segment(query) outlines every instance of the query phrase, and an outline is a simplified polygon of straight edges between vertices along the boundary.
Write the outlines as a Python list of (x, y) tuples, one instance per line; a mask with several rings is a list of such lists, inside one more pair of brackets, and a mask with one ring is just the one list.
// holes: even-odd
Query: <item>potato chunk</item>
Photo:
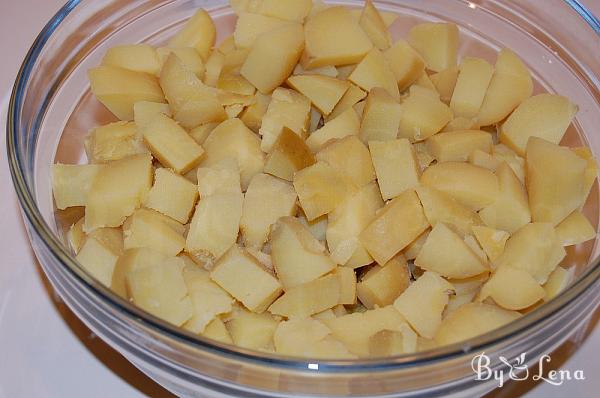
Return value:
[(282, 217), (274, 224), (271, 231), (271, 256), (277, 276), (286, 290), (310, 282), (331, 271), (335, 268), (335, 263), (329, 258), (323, 245), (312, 236), (309, 230), (293, 217)]
[(215, 318), (207, 325), (201, 335), (208, 338), (212, 339), (225, 344), (233, 344), (232, 338), (223, 321), (219, 318)]
[(184, 178), (164, 168), (160, 168), (155, 170), (155, 181), (153, 186), (149, 192), (144, 203), (146, 207), (153, 209), (174, 219), (184, 224), (188, 221), (198, 196), (198, 191), (196, 186)]
[(234, 35), (235, 46), (238, 48), (251, 48), (254, 44), (257, 38), (263, 33), (270, 32), (287, 24), (290, 22), (281, 19), (254, 13), (241, 12), (237, 20)]
[(470, 154), (476, 150), (480, 150), (490, 154), (493, 146), (492, 135), (484, 131), (478, 130), (458, 130), (434, 135), (427, 140), (428, 151), (433, 155), (438, 162), (459, 161), (467, 161)]
[(453, 116), (452, 112), (449, 107), (438, 99), (420, 95), (412, 94), (402, 102), (402, 115), (400, 119), (399, 132), (398, 134), (399, 138), (407, 138), (412, 141), (422, 141), (439, 132), (446, 124), (452, 120)]
[(259, 92), (255, 93), (255, 103), (249, 106), (241, 113), (239, 117), (244, 123), (244, 124), (254, 132), (258, 134), (260, 129), (262, 125), (262, 120), (267, 111), (269, 104), (271, 100), (271, 96), (265, 95)]
[(351, 108), (366, 97), (367, 93), (355, 85), (350, 83), (349, 87), (332, 111), (325, 119), (326, 122), (335, 118)]
[(578, 147), (576, 148), (572, 148), (572, 151), (578, 155), (582, 159), (586, 160), (587, 164), (585, 172), (584, 182), (584, 186), (582, 194), (582, 203), (585, 204), (593, 186), (597, 178), (599, 168), (597, 162), (589, 148), (585, 147)]
[(318, 152), (316, 156), (317, 160), (325, 162), (351, 179), (356, 186), (361, 187), (375, 180), (375, 172), (369, 151), (365, 145), (355, 136), (350, 136), (331, 142)]
[(295, 215), (296, 211), (296, 204), (297, 196), (291, 184), (269, 175), (260, 173), (254, 176), (250, 183), (246, 193), (240, 223), (240, 228), (245, 245), (254, 248), (261, 249), (263, 245), (267, 240), (272, 225), (281, 217)]
[(359, 24), (365, 33), (367, 34), (374, 46), (380, 50), (385, 50), (389, 48), (391, 44), (391, 36), (388, 30), (385, 22), (381, 15), (371, 0), (367, 0), (360, 16)]
[(577, 112), (578, 108), (566, 98), (558, 95), (548, 94), (540, 94), (529, 98), (522, 102), (508, 118), (501, 128), (499, 138), (502, 143), (508, 146), (520, 155), (524, 155), (530, 136), (542, 138), (554, 144), (559, 144), (572, 120)]
[(459, 36), (459, 31), (457, 25), (450, 23), (425, 23), (414, 26), (410, 31), (408, 40), (410, 44), (423, 58), (428, 69), (439, 72), (456, 65), (457, 61), (457, 56)]
[(306, 143), (311, 150), (316, 153), (331, 140), (344, 138), (345, 137), (359, 134), (360, 126), (361, 124), (360, 119), (353, 108), (349, 108), (334, 119), (331, 119), (323, 126), (314, 132), (307, 138)]
[(419, 184), (420, 170), (416, 156), (411, 144), (407, 139), (398, 139), (396, 140), (383, 142), (379, 141), (370, 141), (369, 146), (378, 181), (382, 196), (384, 200), (392, 199), (408, 189), (413, 189)]
[(340, 281), (336, 274), (330, 274), (303, 284), (295, 286), (286, 290), (287, 291), (268, 308), (271, 314), (284, 316), (290, 318), (300, 318), (312, 315), (333, 307), (339, 303), (340, 295)]
[(542, 286), (545, 292), (544, 301), (549, 301), (555, 297), (565, 289), (572, 280), (574, 275), (575, 267), (569, 268), (568, 270), (562, 267), (558, 267), (549, 275), (547, 282)]
[(400, 96), (396, 78), (382, 52), (376, 48), (373, 48), (356, 67), (348, 78), (352, 82), (364, 90), (369, 91), (375, 87), (382, 88), (395, 100), (399, 102)]
[(423, 232), (429, 227), (422, 208), (416, 193), (412, 190), (407, 190), (391, 201), (378, 213), (376, 217), (360, 235), (361, 241), (370, 254), (380, 265), (384, 265), (393, 257), (419, 236)]
[(234, 158), (224, 158), (219, 162), (210, 167), (201, 167), (196, 170), (197, 174), (197, 187), (201, 198), (203, 198), (217, 194), (234, 193), (240, 193), (241, 190), (240, 175), (238, 163)]
[(261, 0), (258, 9), (261, 14), (278, 18), (290, 21), (294, 21), (302, 23), (311, 10), (312, 4), (312, 0)]
[(302, 138), (289, 129), (284, 127), (267, 158), (264, 167), (264, 172), (283, 179), (289, 181), (293, 180), (294, 173), (307, 167), (310, 166), (316, 162), (315, 157)]
[(506, 242), (510, 236), (508, 232), (484, 226), (474, 226), (472, 228), (474, 236), (490, 261), (493, 262), (501, 255), (504, 250)]
[(360, 128), (360, 138), (365, 143), (372, 141), (387, 141), (396, 139), (403, 111), (401, 105), (390, 95), (383, 88), (375, 88), (370, 91), (365, 104), (362, 121)]
[(215, 44), (216, 36), (216, 28), (209, 14), (204, 9), (199, 9), (185, 24), (181, 30), (169, 41), (169, 47), (193, 47), (198, 51), (204, 60), (208, 59), (209, 54)]
[(128, 291), (127, 280), (127, 276), (134, 272), (135, 270), (147, 267), (158, 266), (169, 257), (158, 251), (145, 247), (141, 247), (139, 248), (125, 250), (123, 254), (118, 259), (115, 265), (111, 281), (110, 288), (121, 297), (125, 299), (130, 299), (132, 294)]
[(579, 211), (576, 210), (559, 223), (556, 228), (556, 232), (563, 246), (567, 246), (576, 245), (595, 238), (596, 236), (596, 231), (586, 216)]
[(405, 41), (399, 40), (390, 48), (384, 53), (386, 59), (395, 77), (400, 92), (404, 91), (418, 79), (423, 72), (425, 67), (424, 61), (416, 51)]
[(451, 230), (443, 223), (439, 222), (433, 228), (426, 241), (415, 260), (415, 264), (424, 270), (433, 271), (449, 278), (466, 278), (481, 274), (488, 270), (486, 263), (468, 246), (462, 238)]
[(119, 45), (108, 49), (101, 62), (101, 65), (118, 67), (130, 70), (136, 72), (141, 72), (156, 76), (159, 73), (161, 66), (156, 50), (151, 46), (147, 44), (134, 44), (132, 45)]
[(305, 26), (306, 46), (302, 64), (305, 69), (310, 69), (328, 65), (345, 65), (357, 63), (371, 50), (372, 44), (369, 38), (364, 32), (347, 8), (339, 6), (325, 9), (308, 19)]
[[(172, 118), (172, 113), (169, 104), (165, 103), (152, 102), (146, 101), (141, 101), (134, 104), (134, 122), (133, 126), (137, 128), (136, 133), (142, 125), (148, 124), (156, 113), (162, 113)], [(139, 138), (142, 136), (138, 134)]]
[(408, 288), (410, 281), (410, 273), (405, 259), (401, 256), (397, 256), (384, 265), (383, 267), (375, 266), (365, 274), (357, 285), (357, 292), (360, 302), (369, 309), (390, 305)]
[(582, 205), (585, 176), (587, 162), (579, 157), (570, 150), (537, 137), (532, 137), (527, 146), (526, 180), (532, 219), (535, 222), (549, 222), (555, 225), (559, 223), (571, 213)]
[[(134, 122), (120, 122), (110, 123), (106, 125), (95, 128), (86, 139), (84, 143), (88, 160), (92, 163), (102, 163), (121, 159), (130, 156), (138, 154), (149, 153), (144, 144)], [(159, 104), (166, 106), (166, 104)]]
[(452, 98), (458, 77), (459, 70), (457, 66), (453, 66), (441, 71), (433, 74), (429, 77), (435, 88), (440, 95), (440, 100), (449, 105)]
[(330, 77), (318, 75), (298, 75), (288, 78), (287, 83), (292, 87), (311, 100), (312, 104), (324, 115), (329, 115), (348, 89), (351, 84), (345, 81)]
[(58, 209), (63, 210), (69, 207), (80, 206), (86, 206), (88, 195), (92, 187), (94, 179), (102, 169), (102, 165), (72, 165), (56, 164), (52, 166), (52, 188), (56, 206)]
[[(161, 69), (171, 53), (175, 54), (182, 62), (185, 68), (193, 72), (199, 80), (203, 80), (205, 76), (206, 70), (204, 60), (200, 54), (195, 48), (189, 47), (158, 47), (156, 51), (160, 61)], [(160, 69), (157, 74), (158, 76), (160, 73)]]
[(130, 249), (144, 247), (152, 248), (168, 256), (175, 256), (183, 250), (185, 243), (185, 239), (183, 236), (162, 220), (159, 214), (143, 209), (139, 209), (125, 222), (123, 227), (124, 233), (124, 249)]
[(453, 93), (450, 104), (455, 116), (470, 118), (477, 116), (482, 105), (484, 98), (493, 75), (494, 69), (488, 62), (482, 59), (476, 58), (464, 57), (459, 68), (459, 75)]
[(88, 237), (83, 244), (76, 257), (76, 259), (82, 266), (88, 272), (101, 283), (106, 287), (110, 287), (115, 267), (120, 253), (116, 253), (115, 251), (110, 249), (108, 245), (104, 244), (99, 240), (92, 237)]
[(240, 347), (257, 350), (273, 350), (273, 335), (279, 323), (274, 317), (267, 313), (262, 313), (258, 314), (240, 309), (233, 318), (226, 325), (234, 344)]
[(426, 169), (421, 177), (422, 184), (442, 191), (453, 197), (467, 207), (475, 211), (492, 204), (498, 195), (499, 189), (499, 185), (498, 178), (490, 171), (467, 163), (457, 162), (444, 162), (432, 166)]
[(348, 267), (337, 267), (333, 274), (337, 276), (339, 280), (339, 288), (340, 286), (339, 299), (338, 304), (343, 305), (355, 305), (357, 297), (357, 278), (355, 273), (353, 269)]
[(330, 330), (321, 322), (314, 319), (307, 318), (305, 319), (297, 319), (281, 322), (276, 329), (274, 336), (274, 344), (277, 353), (299, 357), (314, 358), (352, 358), (354, 357), (345, 347), (341, 342), (331, 336)]
[(518, 269), (508, 266), (504, 266), (498, 268), (493, 274), (491, 278), (484, 284), (479, 295), (479, 300), (482, 301), (490, 297), (501, 307), (510, 310), (519, 310), (529, 307), (545, 297), (545, 291), (531, 275), (522, 269)]
[(282, 287), (279, 281), (269, 272), (253, 257), (235, 245), (233, 245), (224, 256), (221, 257), (210, 274), (210, 278), (230, 294), (242, 303), (251, 311), (258, 313), (265, 311), (281, 293)]
[(153, 315), (177, 326), (181, 326), (193, 316), (193, 306), (183, 277), (184, 261), (177, 257), (172, 257), (157, 265), (137, 269), (127, 276), (127, 283), (134, 304)]

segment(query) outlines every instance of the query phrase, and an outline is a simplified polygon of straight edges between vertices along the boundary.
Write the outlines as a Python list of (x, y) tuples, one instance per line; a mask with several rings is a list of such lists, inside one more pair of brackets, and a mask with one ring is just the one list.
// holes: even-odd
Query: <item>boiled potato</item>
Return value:
[(567, 246), (576, 245), (595, 238), (596, 236), (596, 231), (585, 215), (583, 215), (580, 211), (576, 210), (560, 222), (556, 227), (556, 232), (560, 241), (562, 242), (563, 246)]
[(261, 148), (264, 152), (270, 152), (277, 139), (285, 126), (301, 137), (305, 138), (307, 134), (311, 104), (310, 100), (303, 95), (293, 90), (281, 88), (277, 88), (273, 93), (266, 113), (263, 117), (259, 133), (262, 137)]
[(501, 307), (510, 310), (520, 310), (529, 307), (545, 297), (545, 291), (531, 275), (522, 269), (518, 269), (508, 266), (502, 266), (497, 269), (490, 278), (483, 286), (479, 295), (480, 302), (490, 297)]
[(146, 73), (152, 75), (156, 75), (160, 72), (161, 64), (156, 51), (152, 46), (145, 44), (135, 44), (133, 45), (121, 45), (110, 48), (105, 54), (101, 62), (101, 65), (118, 67), (138, 72)]
[[(193, 72), (199, 80), (203, 80), (206, 72), (206, 68), (204, 60), (200, 54), (195, 48), (189, 47), (158, 47), (156, 51), (160, 61), (161, 68), (167, 60), (170, 54), (173, 53), (181, 60), (185, 68)], [(159, 76), (160, 70), (157, 73)]]
[(381, 308), (391, 304), (408, 288), (410, 281), (410, 273), (405, 259), (401, 256), (396, 256), (382, 267), (378, 266), (374, 266), (365, 274), (357, 285), (357, 292), (360, 302), (369, 309), (374, 309), (376, 306)]
[[(95, 128), (86, 139), (84, 143), (89, 162), (94, 163), (103, 163), (120, 159), (137, 154), (149, 153), (145, 146), (136, 126), (137, 123), (127, 122), (116, 122)], [(137, 105), (143, 103), (135, 103), (134, 110)], [(159, 104), (163, 107), (167, 104)]]
[(333, 110), (327, 116), (325, 120), (326, 121), (332, 120), (346, 111), (351, 108), (359, 102), (366, 98), (367, 93), (354, 84), (350, 84), (347, 90), (335, 106)]
[(216, 87), (217, 84), (223, 71), (226, 59), (224, 54), (218, 51), (213, 51), (207, 59), (205, 65), (205, 75), (203, 80), (204, 84), (210, 87)]
[(354, 357), (345, 347), (341, 342), (331, 336), (331, 331), (321, 322), (315, 319), (306, 318), (304, 319), (294, 319), (282, 322), (278, 326), (274, 334), (274, 343), (276, 352), (287, 355), (310, 358), (352, 358)]
[(362, 60), (353, 71), (348, 78), (352, 82), (364, 90), (369, 91), (376, 87), (384, 89), (395, 101), (399, 101), (400, 97), (397, 81), (395, 76), (382, 52), (374, 47)]
[(599, 167), (590, 149), (586, 147), (580, 147), (572, 149), (576, 154), (587, 162), (585, 173), (584, 182), (584, 186), (582, 194), (582, 205), (585, 204), (598, 175), (598, 171)]
[(265, 95), (259, 92), (255, 93), (255, 102), (246, 108), (239, 116), (240, 120), (242, 120), (246, 126), (256, 133), (258, 133), (262, 125), (262, 120), (264, 116), (268, 109), (269, 104), (271, 100), (271, 96)]
[(56, 206), (58, 209), (63, 210), (69, 207), (86, 205), (88, 196), (95, 178), (102, 169), (102, 165), (72, 165), (56, 164), (52, 166), (52, 188)]
[(361, 126), (361, 122), (359, 117), (353, 108), (349, 108), (338, 116), (326, 122), (323, 126), (312, 133), (306, 140), (306, 144), (313, 152), (317, 152), (330, 141), (354, 135), (358, 136)]
[(119, 253), (117, 253), (98, 239), (89, 236), (84, 242), (75, 259), (82, 265), (82, 267), (107, 288), (111, 286), (115, 266), (119, 258)]
[(238, 17), (233, 37), (236, 48), (251, 48), (254, 44), (256, 40), (261, 34), (269, 32), (288, 24), (289, 22), (281, 19), (254, 13), (241, 12)]
[(360, 16), (359, 24), (366, 34), (367, 34), (374, 46), (380, 50), (385, 50), (391, 46), (391, 36), (387, 28), (387, 26), (382, 16), (376, 8), (371, 0), (367, 0)]
[(315, 157), (302, 138), (286, 127), (284, 127), (272, 148), (266, 159), (263, 171), (276, 177), (289, 181), (293, 181), (294, 173), (314, 164), (316, 161)]
[(480, 150), (490, 154), (493, 144), (492, 135), (484, 131), (478, 130), (458, 130), (434, 135), (427, 140), (428, 151), (433, 155), (438, 162), (461, 161), (467, 161), (470, 154), (476, 150)]
[[(137, 134), (137, 130), (143, 125), (148, 124), (155, 114), (160, 113), (164, 114), (172, 118), (172, 113), (169, 104), (163, 103), (145, 101), (141, 101), (134, 104), (134, 123), (126, 123), (122, 126), (128, 126), (128, 130), (133, 130), (133, 127), (136, 127), (136, 134), (141, 140), (141, 135)], [(118, 122), (115, 124), (110, 124), (107, 126), (117, 126)], [(133, 134), (131, 131), (129, 134)]]
[(470, 153), (468, 157), (468, 162), (476, 166), (488, 169), (495, 172), (502, 162), (502, 161), (487, 152), (483, 151), (479, 149), (476, 149)]
[(381, 88), (375, 88), (370, 91), (366, 101), (360, 128), (360, 137), (363, 142), (367, 143), (374, 140), (381, 141), (387, 141), (396, 139), (403, 112), (401, 105), (385, 90)]
[(205, 10), (199, 9), (185, 24), (183, 27), (169, 42), (169, 47), (194, 47), (206, 61), (211, 50), (215, 43), (216, 35), (216, 29), (211, 17)]
[(449, 107), (438, 99), (420, 95), (409, 95), (402, 103), (402, 108), (398, 136), (400, 138), (407, 138), (412, 141), (422, 141), (439, 132), (446, 124), (452, 120), (453, 114)]
[(110, 285), (111, 289), (120, 296), (125, 299), (131, 298), (131, 294), (128, 290), (127, 283), (127, 276), (136, 270), (146, 267), (158, 266), (169, 257), (164, 254), (151, 248), (143, 247), (125, 250), (115, 264)]
[(287, 84), (308, 98), (317, 109), (324, 115), (329, 115), (333, 110), (348, 89), (351, 84), (345, 81), (330, 77), (318, 75), (298, 75), (287, 78)]
[(369, 150), (356, 136), (352, 135), (338, 140), (331, 141), (316, 154), (317, 161), (323, 161), (343, 174), (353, 181), (356, 186), (361, 187), (375, 180), (376, 176)]
[(465, 57), (460, 64), (458, 77), (455, 85), (450, 103), (450, 107), (453, 111), (455, 116), (471, 118), (477, 116), (481, 107), (486, 93), (494, 72), (494, 68), (486, 61), (482, 59)]
[(150, 190), (144, 202), (145, 206), (155, 210), (185, 224), (189, 219), (198, 196), (198, 191), (195, 185), (184, 178), (164, 168), (160, 168), (155, 171), (154, 185)]
[(348, 267), (338, 267), (334, 270), (333, 274), (338, 277), (339, 285), (339, 296), (338, 305), (355, 305), (357, 301), (357, 278), (355, 273), (353, 269)]
[(212, 339), (225, 344), (233, 344), (232, 338), (223, 321), (219, 318), (215, 318), (207, 325), (201, 335), (208, 338)]
[(425, 65), (423, 60), (415, 50), (405, 41), (399, 40), (384, 53), (386, 59), (391, 70), (394, 75), (400, 92), (404, 91), (418, 79), (424, 71)]
[(510, 236), (508, 232), (484, 226), (473, 225), (472, 228), (473, 234), (489, 260), (493, 262), (501, 255), (504, 250), (506, 242)]
[(544, 301), (549, 301), (555, 297), (566, 288), (573, 278), (575, 267), (567, 269), (561, 267), (557, 267), (550, 275), (547, 280), (543, 287), (545, 292)]
[(401, 253), (403, 257), (407, 260), (414, 260), (418, 255), (424, 244), (425, 243), (430, 232), (430, 229), (428, 229), (420, 235), (404, 249)]
[(125, 222), (123, 226), (124, 240), (124, 249), (131, 249), (145, 247), (153, 249), (170, 257), (175, 256), (181, 252), (185, 245), (185, 239), (182, 234), (172, 228), (169, 224), (165, 223), (157, 213), (143, 209), (139, 209), (130, 216)]
[(454, 24), (448, 23), (424, 23), (415, 26), (410, 30), (408, 41), (412, 47), (416, 49), (423, 58), (428, 69), (439, 72), (456, 65), (457, 61), (457, 56), (459, 33), (458, 27)]
[(284, 316), (290, 318), (300, 318), (312, 315), (333, 307), (339, 303), (340, 297), (340, 280), (335, 274), (330, 274), (319, 278), (290, 288), (268, 308), (271, 314)]
[(235, 345), (245, 348), (258, 350), (273, 351), (273, 335), (279, 323), (275, 318), (268, 313), (263, 313), (257, 314), (240, 308), (226, 324), (226, 327)]
[[(312, 5), (312, 0), (259, 0), (256, 5), (259, 13), (269, 16), (302, 23), (311, 11)], [(252, 6), (252, 1), (250, 1), (250, 9)]]
[[(449, 104), (453, 95), (455, 87), (457, 82), (459, 71), (458, 67), (452, 65), (451, 67), (431, 75), (430, 78), (435, 88), (440, 94), (440, 98), (444, 103)], [(485, 104), (485, 98), (484, 101)]]
[(369, 148), (375, 169), (379, 186), (384, 200), (392, 199), (408, 189), (414, 189), (419, 184), (420, 170), (416, 156), (411, 144), (407, 139), (399, 139), (391, 141), (369, 141)]

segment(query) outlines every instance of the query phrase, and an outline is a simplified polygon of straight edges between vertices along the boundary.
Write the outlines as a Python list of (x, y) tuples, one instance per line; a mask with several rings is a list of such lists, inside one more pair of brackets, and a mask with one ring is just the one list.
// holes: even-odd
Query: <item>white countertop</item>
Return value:
[[(0, 240), (0, 339), (0, 398), (39, 397), (57, 398), (80, 397), (168, 397), (168, 393), (142, 374), (122, 357), (93, 335), (65, 306), (55, 299), (51, 289), (32, 253), (21, 219), (6, 160), (5, 134), (0, 134), (0, 182), (2, 187), (0, 221), (2, 232)], [(0, 52), (3, 56), (0, 65), (0, 126), (5, 126), (7, 102), (18, 67), (37, 33), (62, 4), (63, 0), (0, 0)], [(600, 326), (594, 327), (599, 320), (598, 311), (587, 329), (591, 332), (580, 348), (571, 354), (573, 345), (567, 344), (552, 355), (553, 363), (559, 364), (561, 369), (583, 369), (587, 377), (585, 381), (571, 381), (557, 387), (544, 383), (512, 383), (494, 397), (525, 395), (529, 398), (576, 397), (595, 396), (600, 389), (600, 378), (594, 377), (600, 368)], [(587, 0), (595, 14), (600, 16), (600, 1)]]

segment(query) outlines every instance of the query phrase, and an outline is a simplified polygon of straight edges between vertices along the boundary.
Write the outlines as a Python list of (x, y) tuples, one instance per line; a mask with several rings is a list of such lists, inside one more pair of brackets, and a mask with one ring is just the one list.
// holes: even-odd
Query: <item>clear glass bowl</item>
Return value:
[[(49, 175), (50, 165), (56, 161), (76, 163), (84, 160), (82, 140), (90, 127), (111, 120), (111, 116), (90, 96), (86, 70), (98, 64), (106, 48), (120, 43), (143, 42), (161, 44), (199, 7), (208, 8), (219, 25), (220, 39), (232, 32), (234, 18), (225, 0), (106, 0), (70, 0), (46, 26), (35, 41), (18, 75), (9, 109), (7, 139), (10, 168), (32, 245), (50, 281), (69, 307), (99, 336), (160, 384), (180, 396), (297, 396), (301, 395), (402, 396), (480, 396), (497, 386), (495, 381), (476, 381), (471, 368), (471, 357), (484, 350), (490, 357), (493, 369), (504, 369), (498, 355), (513, 359), (526, 351), (529, 364), (551, 351), (572, 335), (593, 312), (600, 301), (600, 270), (597, 243), (591, 242), (568, 250), (567, 264), (576, 268), (576, 279), (559, 297), (529, 313), (521, 319), (493, 332), (462, 343), (426, 352), (384, 359), (352, 361), (308, 361), (299, 359), (276, 357), (220, 344), (182, 331), (134, 307), (99, 284), (77, 265), (65, 244), (64, 230), (81, 211), (76, 210), (56, 214), (53, 207)], [(377, 3), (382, 9), (402, 14), (392, 28), (394, 36), (404, 35), (410, 26), (420, 21), (441, 20), (453, 21), (461, 27), (461, 53), (480, 56), (494, 62), (496, 51), (503, 46), (511, 48), (524, 59), (534, 74), (537, 91), (546, 90), (566, 95), (579, 105), (580, 111), (564, 142), (570, 145), (588, 144), (597, 157), (600, 153), (600, 135), (595, 133), (600, 121), (600, 67), (599, 48), (600, 22), (574, 0), (521, 1), (497, 0), (440, 0), (424, 2), (409, 0), (382, 0)], [(584, 211), (597, 228), (598, 222), (598, 188), (596, 184)], [(360, 7), (362, 1), (345, 0), (336, 2)]]

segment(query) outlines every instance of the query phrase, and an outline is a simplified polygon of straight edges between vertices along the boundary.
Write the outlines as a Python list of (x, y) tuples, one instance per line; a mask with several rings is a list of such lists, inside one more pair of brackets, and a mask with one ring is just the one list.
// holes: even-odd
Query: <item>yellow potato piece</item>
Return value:
[(357, 278), (355, 273), (353, 269), (348, 267), (338, 267), (334, 270), (333, 274), (337, 276), (339, 280), (339, 298), (338, 305), (355, 305), (357, 300)]
[(407, 138), (412, 141), (422, 141), (439, 132), (446, 124), (452, 120), (453, 116), (452, 112), (449, 107), (438, 99), (420, 95), (410, 95), (402, 103), (402, 108), (399, 129), (399, 138)]
[(185, 238), (179, 233), (166, 223), (155, 212), (140, 209), (127, 219), (123, 226), (124, 240), (124, 249), (131, 249), (145, 247), (150, 248), (169, 256), (175, 256), (183, 250), (185, 243)]
[(289, 23), (288, 21), (259, 14), (245, 12), (241, 12), (238, 17), (233, 37), (236, 48), (251, 48), (259, 36), (264, 33), (272, 31)]
[(265, 161), (264, 172), (288, 181), (293, 181), (294, 173), (307, 167), (310, 166), (316, 162), (315, 157), (302, 138), (289, 129), (284, 127), (282, 131)]
[(88, 272), (101, 283), (106, 287), (110, 287), (116, 263), (119, 257), (119, 253), (116, 253), (97, 239), (90, 237), (88, 237), (83, 244), (76, 257), (76, 259), (82, 266)]
[(438, 162), (459, 161), (467, 161), (470, 154), (476, 150), (480, 150), (490, 154), (493, 146), (493, 140), (492, 135), (484, 131), (478, 130), (458, 130), (434, 135), (427, 140), (428, 152), (432, 154)]
[(52, 188), (56, 206), (58, 209), (63, 210), (69, 207), (80, 206), (85, 206), (94, 180), (96, 176), (102, 170), (103, 166), (99, 165), (76, 165), (54, 164), (52, 167)]
[(208, 57), (210, 52), (215, 43), (216, 35), (216, 28), (209, 14), (204, 9), (199, 9), (185, 24), (183, 27), (168, 43), (169, 47), (193, 47), (198, 51), (205, 61)]
[(544, 290), (532, 276), (524, 270), (513, 268), (509, 266), (503, 266), (498, 268), (484, 285), (481, 290), (479, 297), (480, 302), (490, 297), (501, 307), (510, 310), (520, 310), (529, 307), (544, 298), (545, 294)]
[(295, 286), (286, 290), (287, 291), (268, 308), (271, 314), (284, 316), (290, 318), (298, 317), (296, 318), (306, 317), (318, 313), (335, 306), (339, 303), (340, 295), (340, 280), (336, 275), (330, 274), (303, 284)]
[(213, 51), (210, 55), (206, 60), (205, 67), (205, 75), (203, 81), (207, 86), (212, 87), (216, 87), (219, 79), (223, 71), (226, 59), (224, 54), (218, 51)]
[(410, 281), (410, 273), (405, 259), (401, 256), (396, 256), (382, 267), (380, 266), (375, 266), (366, 273), (357, 285), (357, 292), (360, 302), (369, 309), (390, 305), (408, 288)]
[(439, 72), (433, 74), (429, 76), (435, 88), (440, 94), (440, 98), (444, 103), (449, 104), (453, 95), (456, 85), (458, 77), (459, 71), (458, 67), (452, 66)]
[(223, 321), (219, 318), (215, 318), (207, 325), (201, 335), (210, 339), (226, 344), (233, 344), (233, 341)]
[(504, 250), (506, 242), (510, 236), (508, 232), (484, 226), (473, 225), (472, 228), (473, 233), (479, 244), (482, 248), (490, 261), (493, 262), (501, 255)]
[(294, 21), (302, 23), (311, 10), (312, 4), (312, 0), (259, 0), (258, 11), (262, 14), (287, 20)]
[(148, 73), (152, 75), (156, 75), (160, 72), (161, 64), (159, 58), (155, 49), (151, 46), (147, 44), (135, 44), (131, 45), (118, 45), (107, 50), (101, 62), (101, 65), (118, 67), (138, 72)]
[(127, 276), (134, 272), (135, 270), (147, 267), (158, 266), (168, 258), (165, 254), (147, 247), (138, 248), (126, 250), (118, 259), (115, 265), (112, 276), (110, 287), (112, 290), (124, 299), (130, 299), (131, 295), (127, 286)]
[(325, 119), (326, 122), (335, 118), (340, 115), (344, 112), (351, 108), (359, 102), (366, 98), (367, 93), (355, 85), (354, 84), (350, 84), (347, 90), (331, 112)]
[(258, 314), (241, 309), (226, 324), (227, 329), (235, 345), (244, 348), (258, 350), (273, 350), (273, 335), (279, 323), (274, 317), (267, 313)]
[(387, 141), (396, 139), (403, 112), (402, 106), (385, 90), (381, 88), (373, 88), (369, 93), (365, 105), (362, 118), (362, 122), (360, 126), (360, 137), (364, 144), (374, 140), (381, 141)]
[(558, 267), (549, 275), (547, 282), (542, 286), (545, 292), (544, 301), (548, 301), (559, 295), (568, 285), (572, 280), (574, 275), (575, 267), (567, 269), (562, 267)]
[(374, 47), (362, 60), (353, 71), (347, 79), (364, 90), (369, 91), (376, 87), (385, 89), (388, 94), (398, 102), (400, 97), (396, 78), (382, 52)]
[(285, 355), (310, 358), (353, 358), (354, 356), (347, 350), (343, 344), (336, 339), (332, 337), (329, 328), (319, 321), (314, 319), (307, 318), (305, 319), (295, 319), (282, 322), (278, 325), (274, 335), (274, 343), (276, 352)]
[(570, 149), (578, 155), (578, 156), (587, 161), (584, 179), (584, 187), (582, 195), (582, 205), (585, 204), (598, 175), (598, 170), (599, 168), (597, 162), (589, 148), (585, 147), (579, 147)]
[(389, 48), (391, 44), (391, 36), (387, 28), (387, 26), (382, 16), (376, 8), (371, 0), (367, 0), (359, 18), (359, 24), (366, 34), (367, 34), (374, 46), (380, 50), (385, 50)]
[(365, 145), (355, 136), (351, 135), (341, 139), (330, 142), (316, 154), (316, 160), (325, 162), (352, 180), (356, 186), (361, 187), (375, 180), (376, 177), (375, 172), (369, 151)]
[(464, 57), (460, 65), (458, 77), (454, 88), (452, 97), (450, 102), (450, 106), (456, 116), (460, 116), (470, 118), (477, 116), (481, 107), (493, 74), (494, 69), (487, 61), (477, 58)]
[(563, 246), (567, 246), (576, 245), (595, 238), (596, 236), (596, 231), (586, 216), (579, 211), (576, 210), (559, 223), (556, 228), (556, 232), (560, 241), (562, 242)]
[[(170, 54), (173, 53), (181, 60), (185, 68), (193, 72), (199, 80), (204, 80), (206, 68), (204, 60), (199, 52), (195, 48), (189, 47), (158, 47), (156, 52), (160, 62), (160, 68), (162, 69)], [(160, 69), (156, 74), (160, 76)]]
[(458, 27), (454, 24), (450, 23), (422, 23), (412, 28), (409, 33), (408, 43), (422, 56), (425, 61), (427, 68), (436, 72), (439, 72), (456, 65), (459, 35)]
[(430, 232), (429, 229), (424, 232), (416, 239), (412, 242), (403, 250), (401, 254), (407, 260), (414, 260), (418, 255), (424, 244), (425, 243)]
[(311, 134), (306, 140), (306, 145), (315, 153), (325, 146), (329, 141), (355, 135), (356, 137), (359, 133), (361, 125), (360, 119), (353, 108), (350, 108), (345, 111), (335, 118), (331, 119), (320, 128)]
[(418, 53), (404, 40), (399, 40), (390, 48), (386, 50), (384, 54), (389, 66), (395, 77), (400, 92), (404, 91), (418, 79), (424, 71), (425, 63)]
[(188, 221), (198, 196), (198, 191), (196, 186), (184, 178), (164, 168), (160, 168), (155, 170), (155, 181), (145, 200), (144, 205), (170, 217), (184, 224)]
[(298, 75), (289, 77), (286, 83), (311, 100), (312, 103), (322, 114), (327, 115), (331, 113), (344, 94), (348, 89), (350, 85), (347, 81), (340, 80), (332, 77), (317, 75)]
[(416, 155), (410, 143), (407, 139), (398, 139), (391, 141), (369, 141), (369, 147), (379, 186), (384, 200), (392, 199), (408, 189), (414, 189), (419, 185), (420, 169)]
[[(103, 163), (121, 159), (130, 156), (138, 154), (148, 153), (148, 149), (144, 145), (135, 123), (129, 122), (116, 122), (95, 128), (86, 139), (84, 143), (88, 160), (92, 163)], [(165, 103), (160, 105), (168, 107)], [(134, 107), (141, 103), (135, 103)]]
[(468, 157), (468, 162), (476, 166), (488, 169), (489, 170), (495, 172), (502, 162), (502, 161), (487, 152), (483, 151), (479, 149), (476, 149), (470, 153)]

